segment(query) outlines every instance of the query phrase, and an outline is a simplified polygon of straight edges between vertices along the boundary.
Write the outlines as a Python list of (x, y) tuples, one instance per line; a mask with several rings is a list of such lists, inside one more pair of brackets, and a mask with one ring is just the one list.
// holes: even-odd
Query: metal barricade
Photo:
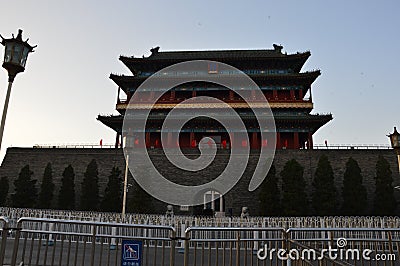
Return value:
[(8, 220), (6, 217), (0, 216), (0, 221), (2, 224), (2, 226), (0, 228), (0, 265), (3, 265), (5, 254), (6, 244), (7, 240), (8, 226)]
[(289, 242), (293, 243), (298, 246), (303, 245), (318, 252), (324, 251), (330, 258), (335, 257), (336, 261), (341, 261), (349, 265), (364, 264), (373, 265), (400, 265), (400, 228), (291, 228), (287, 230)]
[(121, 265), (121, 252), (123, 240), (137, 240), (142, 241), (142, 261), (143, 265), (175, 265), (175, 245), (176, 233), (174, 228), (169, 226), (147, 225), (143, 225), (120, 223), (110, 223), (86, 221), (64, 220), (37, 218), (20, 218), (17, 223), (14, 239), (14, 244), (12, 252), (11, 265), (14, 266), (22, 262), (27, 265)]
[(120, 221), (125, 218), (124, 222), (131, 224), (139, 224), (172, 225), (176, 226), (177, 232), (181, 231), (179, 227), (182, 225), (186, 225), (202, 227), (273, 227), (296, 228), (325, 228), (329, 227), (342, 228), (400, 228), (400, 217), (379, 217), (357, 216), (349, 216), (345, 217), (341, 216), (311, 217), (260, 217), (254, 216), (244, 220), (239, 217), (199, 217), (187, 215), (177, 215), (171, 216), (150, 214), (126, 214), (124, 218), (120, 213), (95, 212), (87, 211), (76, 211), (14, 208), (0, 207), (0, 215), (7, 217), (9, 220), (9, 227), (15, 227), (18, 219), (22, 217), (29, 217), (54, 219), (79, 220), (105, 222), (111, 222)]
[[(303, 228), (266, 227), (261, 225), (224, 226), (220, 227), (206, 226), (194, 226), (185, 228), (186, 224), (170, 226), (145, 224), (114, 223), (40, 218), (21, 218), (14, 226), (4, 217), (0, 217), (0, 265), (10, 265), (15, 266), (22, 262), (26, 265), (120, 265), (124, 240), (141, 240), (142, 265), (174, 265), (178, 266), (229, 265), (243, 266), (252, 265), (335, 265), (343, 266), (352, 265), (400, 265), (400, 228), (323, 228), (319, 227)], [(385, 255), (386, 261), (376, 259), (366, 260), (361, 255), (364, 250), (371, 250), (372, 254)], [(339, 257), (343, 254), (355, 255), (359, 251), (359, 258)], [(336, 251), (336, 257), (331, 257), (330, 250)]]
[[(291, 239), (288, 239), (287, 249), (288, 261), (290, 261), (290, 265), (302, 266), (305, 265), (324, 265), (329, 266), (327, 265), (338, 266), (352, 266), (353, 264), (348, 263), (345, 261), (336, 258), (336, 259), (331, 258), (323, 252), (314, 249), (310, 246), (305, 245)], [(292, 252), (293, 249), (296, 252)], [(291, 258), (291, 256), (294, 257), (296, 258)]]
[(259, 250), (266, 246), (270, 247), (274, 249), (285, 248), (286, 242), (286, 233), (284, 228), (271, 228), (255, 227), (251, 228), (241, 227), (235, 227), (231, 228), (223, 227), (190, 227), (185, 230), (184, 247), (184, 266), (193, 265), (234, 265), (238, 266), (255, 265), (260, 265), (259, 262), (277, 265), (280, 263), (275, 256), (272, 258), (263, 262), (258, 258), (259, 254)]
[[(184, 266), (195, 265), (234, 265), (238, 266), (255, 265), (325, 265), (346, 266), (362, 264), (377, 265), (399, 265), (398, 259), (400, 236), (400, 229), (387, 228), (383, 229), (339, 228), (290, 228), (286, 230), (282, 228), (240, 227), (233, 228), (219, 227), (190, 227), (185, 230), (184, 245)], [(378, 251), (385, 252), (388, 259), (390, 254), (398, 255), (387, 261), (379, 261), (374, 258), (367, 262), (363, 257), (349, 258), (345, 255), (354, 255), (354, 250), (358, 249), (361, 254), (366, 247), (377, 253)], [(340, 250), (346, 246), (338, 246), (336, 241), (347, 238), (349, 249)]]

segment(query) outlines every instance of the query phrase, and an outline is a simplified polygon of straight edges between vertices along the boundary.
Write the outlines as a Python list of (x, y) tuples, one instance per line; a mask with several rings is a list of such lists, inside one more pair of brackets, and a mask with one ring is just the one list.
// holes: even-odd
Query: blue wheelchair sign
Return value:
[(121, 266), (141, 266), (142, 264), (142, 259), (141, 261), (142, 255), (142, 241), (132, 240), (123, 240), (122, 243)]

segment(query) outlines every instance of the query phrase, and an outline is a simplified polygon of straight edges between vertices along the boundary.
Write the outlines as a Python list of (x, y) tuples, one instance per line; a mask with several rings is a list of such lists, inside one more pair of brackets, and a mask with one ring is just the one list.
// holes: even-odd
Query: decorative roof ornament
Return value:
[(273, 44), (274, 50), (280, 53), (281, 53), (281, 52), (283, 48), (283, 46), (277, 44)]
[(150, 55), (154, 55), (158, 53), (160, 48), (158, 45), (157, 47), (150, 49), (150, 50), (152, 54)]

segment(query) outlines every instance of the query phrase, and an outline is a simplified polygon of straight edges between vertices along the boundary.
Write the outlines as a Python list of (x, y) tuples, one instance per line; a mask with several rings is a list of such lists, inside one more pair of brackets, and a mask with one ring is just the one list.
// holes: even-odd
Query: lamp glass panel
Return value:
[(7, 44), (6, 47), (4, 59), (4, 62), (10, 62), (12, 57), (12, 46), (9, 44)]
[(14, 45), (14, 51), (12, 57), (12, 63), (18, 64), (19, 65), (21, 61), (22, 51), (22, 46), (18, 44), (14, 44), (13, 47)]
[(27, 59), (28, 53), (29, 53), (29, 49), (26, 47), (24, 47), (24, 48), (21, 60), (21, 64), (24, 68), (25, 67)]

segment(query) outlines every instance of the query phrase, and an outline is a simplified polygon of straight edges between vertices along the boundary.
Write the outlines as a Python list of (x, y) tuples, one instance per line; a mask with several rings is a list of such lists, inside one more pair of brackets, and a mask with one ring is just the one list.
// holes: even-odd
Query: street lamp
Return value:
[(127, 193), (128, 183), (129, 161), (129, 155), (130, 151), (133, 147), (133, 135), (129, 131), (128, 134), (123, 137), (122, 144), (124, 150), (126, 154), (126, 161), (124, 177), (123, 190), (123, 194), (122, 211), (122, 215), (123, 219), (125, 219), (126, 209)]
[(5, 101), (1, 123), (0, 134), (0, 149), (1, 146), (4, 129), (7, 112), (11, 90), (12, 84), (16, 75), (19, 73), (24, 71), (27, 60), (28, 54), (33, 51), (36, 46), (32, 46), (28, 44), (28, 39), (25, 41), (22, 40), (22, 31), (23, 30), (19, 29), (18, 34), (16, 38), (12, 34), (12, 38), (8, 39), (3, 38), (0, 34), (1, 40), (1, 44), (5, 47), (4, 60), (2, 65), (8, 72), (8, 87)]
[(394, 128), (394, 132), (391, 134), (387, 135), (390, 139), (391, 145), (393, 149), (394, 149), (396, 153), (398, 158), (399, 171), (400, 173), (400, 134), (397, 130), (395, 126)]

